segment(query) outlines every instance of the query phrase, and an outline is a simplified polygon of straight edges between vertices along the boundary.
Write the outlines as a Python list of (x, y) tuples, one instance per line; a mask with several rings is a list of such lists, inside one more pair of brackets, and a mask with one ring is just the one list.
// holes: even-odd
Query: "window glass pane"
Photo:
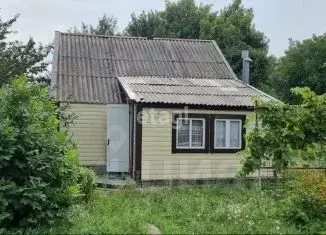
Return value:
[(240, 121), (230, 121), (230, 147), (240, 147)]
[(226, 145), (226, 137), (225, 139), (226, 131), (226, 121), (216, 120), (215, 123), (215, 147), (225, 147)]
[(203, 142), (204, 140), (204, 124), (203, 120), (192, 120), (192, 147), (201, 147), (205, 144)]
[(177, 141), (177, 146), (180, 147), (189, 147), (190, 145), (189, 141), (190, 131), (190, 124), (189, 120), (179, 119), (177, 121), (177, 129), (178, 127), (177, 134), (178, 132)]

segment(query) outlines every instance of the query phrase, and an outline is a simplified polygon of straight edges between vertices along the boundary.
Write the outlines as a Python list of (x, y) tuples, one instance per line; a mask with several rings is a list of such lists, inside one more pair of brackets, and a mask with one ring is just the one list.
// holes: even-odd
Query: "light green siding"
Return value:
[[(198, 153), (194, 154), (184, 153), (180, 153), (172, 154), (172, 116), (173, 112), (182, 112), (182, 110), (170, 109), (158, 109), (144, 108), (143, 111), (142, 148), (142, 163), (141, 176), (142, 180), (157, 180), (180, 179), (201, 179), (224, 178), (234, 177), (240, 166), (240, 162), (235, 153)], [(236, 114), (247, 115), (247, 119), (251, 112), (225, 111), (201, 110), (189, 110), (189, 113), (222, 114)]]
[(71, 112), (77, 115), (77, 118), (71, 126), (71, 130), (73, 137), (76, 141), (78, 146), (79, 154), (80, 152), (79, 158), (82, 165), (94, 166), (105, 165), (106, 163), (107, 143), (106, 145), (107, 131), (107, 105), (91, 104), (70, 104), (70, 112)]

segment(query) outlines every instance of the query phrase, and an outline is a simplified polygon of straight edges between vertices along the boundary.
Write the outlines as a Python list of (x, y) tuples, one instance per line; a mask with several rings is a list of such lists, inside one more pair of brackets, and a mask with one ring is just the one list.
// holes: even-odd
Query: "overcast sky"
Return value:
[[(0, 15), (4, 21), (18, 13), (21, 15), (19, 19), (14, 26), (14, 30), (19, 31), (15, 36), (16, 39), (26, 41), (30, 35), (37, 41), (47, 43), (53, 40), (55, 30), (64, 31), (73, 26), (79, 26), (81, 21), (90, 24), (96, 24), (97, 18), (105, 13), (112, 15), (118, 18), (119, 32), (124, 29), (130, 19), (130, 14), (133, 12), (139, 13), (143, 10), (158, 9), (164, 9), (164, 0), (55, 0), (0, 0)], [(270, 53), (280, 57), (288, 46), (288, 39), (301, 40), (308, 38), (313, 34), (319, 35), (326, 32), (326, 0), (243, 0), (244, 6), (254, 8), (255, 17), (254, 21), (257, 29), (264, 32), (266, 36), (270, 39)], [(214, 4), (213, 9), (217, 10), (222, 8), (232, 0), (197, 0), (197, 2), (208, 4)]]

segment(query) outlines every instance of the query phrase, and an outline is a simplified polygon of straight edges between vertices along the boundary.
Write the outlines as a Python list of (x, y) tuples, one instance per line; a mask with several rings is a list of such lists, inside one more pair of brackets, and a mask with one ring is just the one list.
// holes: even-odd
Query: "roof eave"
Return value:
[(123, 77), (119, 77), (117, 78), (120, 83), (123, 90), (126, 94), (129, 99), (130, 100), (135, 102), (139, 102), (139, 100), (138, 100), (136, 95), (129, 86), (127, 81), (124, 80)]
[(240, 111), (254, 111), (254, 107), (252, 106), (239, 106), (233, 105), (235, 106), (223, 105), (217, 105), (199, 104), (179, 103), (174, 103), (154, 102), (146, 102), (138, 101), (136, 103), (144, 107), (148, 107), (165, 108), (179, 108), (187, 106), (188, 107), (196, 109), (204, 109), (211, 110), (209, 109), (217, 110), (221, 110)]

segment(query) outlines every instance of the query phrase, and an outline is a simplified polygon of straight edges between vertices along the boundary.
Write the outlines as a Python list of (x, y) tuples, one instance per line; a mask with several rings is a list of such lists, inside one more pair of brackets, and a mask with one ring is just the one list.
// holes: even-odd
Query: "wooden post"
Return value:
[[(258, 171), (258, 186), (260, 192), (262, 187), (261, 182), (261, 163), (260, 163)], [(257, 106), (257, 102), (255, 99), (255, 127), (257, 130), (259, 126), (258, 125), (258, 117)]]

